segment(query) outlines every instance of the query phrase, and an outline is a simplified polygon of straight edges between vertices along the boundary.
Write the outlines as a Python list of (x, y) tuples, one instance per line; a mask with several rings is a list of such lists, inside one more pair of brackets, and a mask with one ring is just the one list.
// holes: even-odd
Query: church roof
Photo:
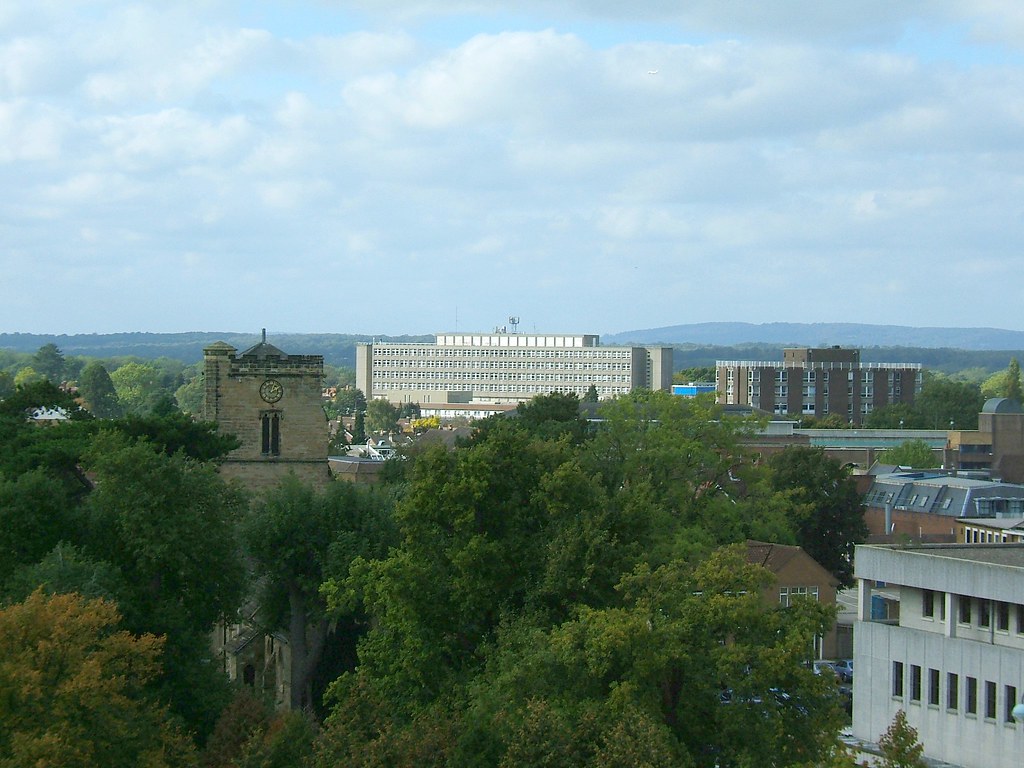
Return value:
[(263, 328), (261, 342), (246, 350), (242, 353), (241, 357), (254, 357), (258, 359), (274, 358), (281, 359), (287, 359), (288, 355), (278, 348), (266, 342), (266, 330)]
[(289, 356), (278, 348), (273, 345), (266, 342), (261, 342), (248, 349), (241, 353), (241, 357), (255, 357), (261, 359), (273, 357), (276, 358), (285, 359)]

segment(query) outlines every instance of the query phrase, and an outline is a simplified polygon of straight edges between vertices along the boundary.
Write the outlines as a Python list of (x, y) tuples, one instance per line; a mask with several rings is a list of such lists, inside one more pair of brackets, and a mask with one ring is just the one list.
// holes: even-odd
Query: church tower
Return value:
[(238, 355), (235, 348), (224, 342), (217, 342), (203, 349), (205, 383), (203, 419), (217, 422), (219, 432), (235, 435), (242, 444), (222, 461), (221, 472), (227, 479), (238, 479), (249, 488), (264, 488), (276, 485), (291, 471), (304, 481), (320, 484), (329, 481), (327, 419), (322, 407), (323, 357), (319, 355), (289, 355), (267, 342), (264, 328), (261, 342)]

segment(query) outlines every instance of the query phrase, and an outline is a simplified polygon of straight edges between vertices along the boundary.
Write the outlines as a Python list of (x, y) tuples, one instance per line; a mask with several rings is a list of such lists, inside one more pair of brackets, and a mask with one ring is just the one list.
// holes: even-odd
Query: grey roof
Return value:
[(244, 351), (241, 355), (243, 357), (255, 357), (259, 359), (272, 358), (283, 359), (287, 359), (288, 355), (275, 346), (263, 341)]
[(864, 498), (865, 506), (880, 508), (890, 503), (894, 509), (912, 512), (929, 513), (955, 517), (989, 517), (991, 511), (1003, 508), (1008, 511), (1024, 503), (999, 503), (1005, 500), (1024, 500), (1024, 485), (1020, 485), (924, 471), (916, 472), (903, 471), (875, 476)]
[(960, 561), (1020, 568), (1024, 568), (1024, 544), (1000, 543), (996, 544), (925, 544), (908, 546), (902, 545), (862, 545), (868, 547), (905, 551), (909, 553)]
[(1004, 414), (1011, 413), (1022, 413), (1021, 404), (1015, 400), (1007, 398), (991, 398), (984, 403), (982, 413), (1000, 413)]

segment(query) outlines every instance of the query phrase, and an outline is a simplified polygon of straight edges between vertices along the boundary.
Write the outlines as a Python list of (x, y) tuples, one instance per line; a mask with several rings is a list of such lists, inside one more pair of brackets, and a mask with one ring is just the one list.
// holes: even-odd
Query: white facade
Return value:
[(855, 665), (853, 735), (866, 741), (877, 741), (900, 708), (906, 712), (908, 723), (917, 730), (926, 756), (969, 768), (1019, 768), (1024, 762), (1024, 725), (1013, 718), (1011, 711), (1024, 695), (1024, 544), (975, 545), (952, 544), (905, 547), (857, 546), (855, 571), (859, 590), (858, 619), (854, 628)]
[(375, 343), (356, 346), (356, 384), (368, 397), (385, 398), (394, 403), (415, 402), (421, 405), (453, 403), (516, 403), (554, 392), (575, 393), (582, 398), (592, 384), (603, 399), (638, 389), (670, 390), (672, 371), (672, 347), (600, 347), (597, 335), (548, 335), (505, 333), (483, 334), (438, 334), (434, 343)]

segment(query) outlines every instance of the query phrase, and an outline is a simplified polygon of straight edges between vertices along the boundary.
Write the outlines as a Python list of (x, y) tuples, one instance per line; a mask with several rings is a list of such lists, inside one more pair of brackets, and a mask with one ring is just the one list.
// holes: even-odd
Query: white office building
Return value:
[(671, 390), (672, 347), (600, 346), (598, 335), (551, 335), (498, 332), (489, 334), (438, 334), (434, 343), (366, 343), (356, 346), (356, 384), (368, 397), (385, 398), (394, 403), (416, 402), (422, 405), (450, 403), (519, 403), (537, 396), (556, 392), (575, 393), (582, 398), (593, 384), (601, 399), (627, 393), (634, 389)]
[(878, 741), (900, 708), (906, 712), (908, 723), (917, 730), (925, 756), (968, 768), (1018, 768), (1024, 764), (1024, 724), (1014, 718), (1013, 709), (1024, 694), (1024, 544), (939, 544), (912, 546), (857, 546), (855, 560), (859, 605), (854, 631), (854, 736), (865, 741)]

